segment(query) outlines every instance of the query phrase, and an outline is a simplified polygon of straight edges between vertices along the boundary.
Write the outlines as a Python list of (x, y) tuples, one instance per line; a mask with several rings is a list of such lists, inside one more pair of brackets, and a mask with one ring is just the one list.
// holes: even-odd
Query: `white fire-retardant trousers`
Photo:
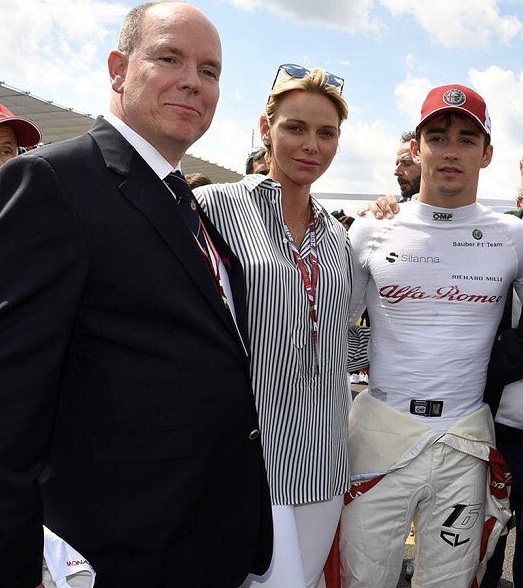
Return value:
[(441, 442), (437, 442), (424, 450), (406, 466), (384, 476), (377, 484), (344, 507), (341, 520), (340, 543), (343, 588), (390, 588), (396, 586), (401, 571), (405, 541), (413, 519), (416, 531), (416, 553), (412, 588), (470, 588), (478, 567), (484, 519), (487, 463), (482, 460), (457, 450)]

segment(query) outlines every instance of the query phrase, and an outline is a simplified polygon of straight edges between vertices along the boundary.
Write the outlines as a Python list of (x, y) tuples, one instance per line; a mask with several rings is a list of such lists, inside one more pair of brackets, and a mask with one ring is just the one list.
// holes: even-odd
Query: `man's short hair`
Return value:
[(144, 16), (148, 9), (157, 2), (148, 2), (143, 4), (136, 6), (130, 10), (123, 23), (119, 38), (118, 46), (118, 50), (128, 55), (130, 55), (136, 48), (140, 42), (142, 21)]
[(416, 134), (415, 131), (407, 131), (403, 132), (400, 138), (400, 142), (403, 143), (410, 142), (411, 140), (416, 138)]
[(259, 160), (266, 156), (267, 151), (265, 147), (260, 147), (251, 151), (248, 156), (246, 162), (246, 174), (253, 174), (253, 166), (254, 162)]

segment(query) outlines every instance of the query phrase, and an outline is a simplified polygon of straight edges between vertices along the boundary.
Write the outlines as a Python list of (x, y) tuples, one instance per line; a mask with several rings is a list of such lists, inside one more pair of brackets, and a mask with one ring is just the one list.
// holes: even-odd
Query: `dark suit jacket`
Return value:
[[(269, 564), (272, 547), (270, 504), (261, 447), (249, 373), (249, 363), (233, 322), (221, 301), (211, 275), (166, 186), (121, 135), (107, 122), (99, 118), (90, 134), (42, 148), (11, 161), (0, 169), (0, 582), (1, 586), (32, 588), (40, 582), (42, 522), (76, 548), (97, 570), (97, 588), (237, 587), (250, 570), (261, 574)], [(243, 275), (237, 259), (206, 219), (213, 240), (231, 262), (230, 276), (240, 331), (247, 342)]]

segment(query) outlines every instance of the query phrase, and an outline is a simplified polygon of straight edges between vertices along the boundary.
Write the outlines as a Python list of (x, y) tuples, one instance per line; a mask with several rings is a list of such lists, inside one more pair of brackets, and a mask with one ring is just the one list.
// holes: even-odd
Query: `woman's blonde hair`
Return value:
[[(334, 105), (338, 114), (340, 128), (343, 121), (347, 119), (349, 112), (348, 106), (337, 87), (328, 83), (328, 77), (326, 71), (321, 68), (313, 68), (303, 77), (294, 77), (287, 75), (277, 82), (271, 90), (268, 97), (265, 110), (265, 116), (270, 126), (274, 119), (279, 105), (282, 101), (286, 93), (296, 90), (323, 95), (327, 97)], [(266, 144), (265, 146), (267, 150), (266, 159), (269, 162), (272, 156), (272, 145)]]

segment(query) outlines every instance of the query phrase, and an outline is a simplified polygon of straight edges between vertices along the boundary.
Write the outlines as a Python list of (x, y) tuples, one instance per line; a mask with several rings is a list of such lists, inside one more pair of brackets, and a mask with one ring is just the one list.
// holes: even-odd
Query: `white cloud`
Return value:
[[(251, 148), (252, 140), (252, 133), (243, 126), (234, 121), (226, 120), (215, 118), (209, 130), (205, 135), (188, 150), (189, 154), (220, 165), (243, 174), (245, 167), (245, 162), (247, 155)], [(259, 136), (256, 132), (254, 139), (255, 146), (260, 144)]]
[(501, 15), (497, 0), (438, 0), (434, 2), (421, 2), (417, 0), (380, 0), (381, 4), (395, 17), (406, 15), (412, 15), (429, 35), (435, 43), (447, 48), (469, 48), (486, 50), (494, 43), (508, 45), (518, 36), (522, 34), (523, 24), (517, 17), (509, 14)]
[(425, 78), (417, 78), (409, 76), (407, 79), (397, 84), (394, 91), (398, 111), (410, 122), (410, 126), (412, 130), (415, 128), (420, 117), (420, 107), (427, 94), (434, 84)]
[(314, 190), (322, 192), (341, 192), (361, 194), (368, 193), (394, 193), (398, 191), (397, 184), (393, 176), (395, 155), (399, 140), (388, 122), (380, 120), (369, 123), (359, 120), (351, 121), (350, 117), (342, 128), (339, 151), (335, 158), (331, 167), (314, 185)]
[[(439, 0), (432, 2), (413, 0), (379, 0), (379, 4), (389, 11), (392, 17), (412, 16), (431, 38), (435, 44), (448, 48), (472, 48), (478, 50), (486, 50), (493, 44), (508, 45), (523, 33), (523, 24), (517, 16), (508, 13), (502, 14), (499, 0)], [(319, 2), (304, 2), (300, 0), (221, 0), (244, 10), (265, 9), (298, 22), (319, 24), (353, 33), (379, 33), (386, 25), (379, 19), (374, 0), (354, 0), (350, 1), (326, 0)]]
[[(74, 106), (81, 110), (81, 101), (93, 103), (93, 97), (106, 101), (108, 83), (104, 45), (107, 39), (114, 41), (123, 17), (130, 7), (122, 2), (87, 0), (70, 0), (66, 3), (61, 0), (15, 0), (3, 3), (0, 24), (0, 48), (2, 56), (2, 81), (67, 106), (71, 106), (70, 100), (74, 100)], [(31, 80), (31, 87), (27, 88), (27, 80)]]
[(319, 2), (303, 2), (303, 0), (223, 0), (239, 8), (247, 10), (266, 9), (284, 17), (291, 18), (301, 23), (310, 24), (322, 24), (328, 27), (342, 30), (352, 33), (358, 32), (377, 33), (384, 26), (375, 17), (372, 12), (375, 0), (323, 0)]
[(521, 140), (523, 133), (523, 71), (516, 72), (492, 66), (484, 71), (473, 70), (469, 71), (470, 83), (484, 98), (487, 104), (492, 121), (492, 140), (494, 147), (494, 155), (491, 165), (482, 172), (481, 186), (482, 194), (487, 197), (494, 197), (515, 198), (520, 181), (518, 162), (523, 156), (523, 144)]

